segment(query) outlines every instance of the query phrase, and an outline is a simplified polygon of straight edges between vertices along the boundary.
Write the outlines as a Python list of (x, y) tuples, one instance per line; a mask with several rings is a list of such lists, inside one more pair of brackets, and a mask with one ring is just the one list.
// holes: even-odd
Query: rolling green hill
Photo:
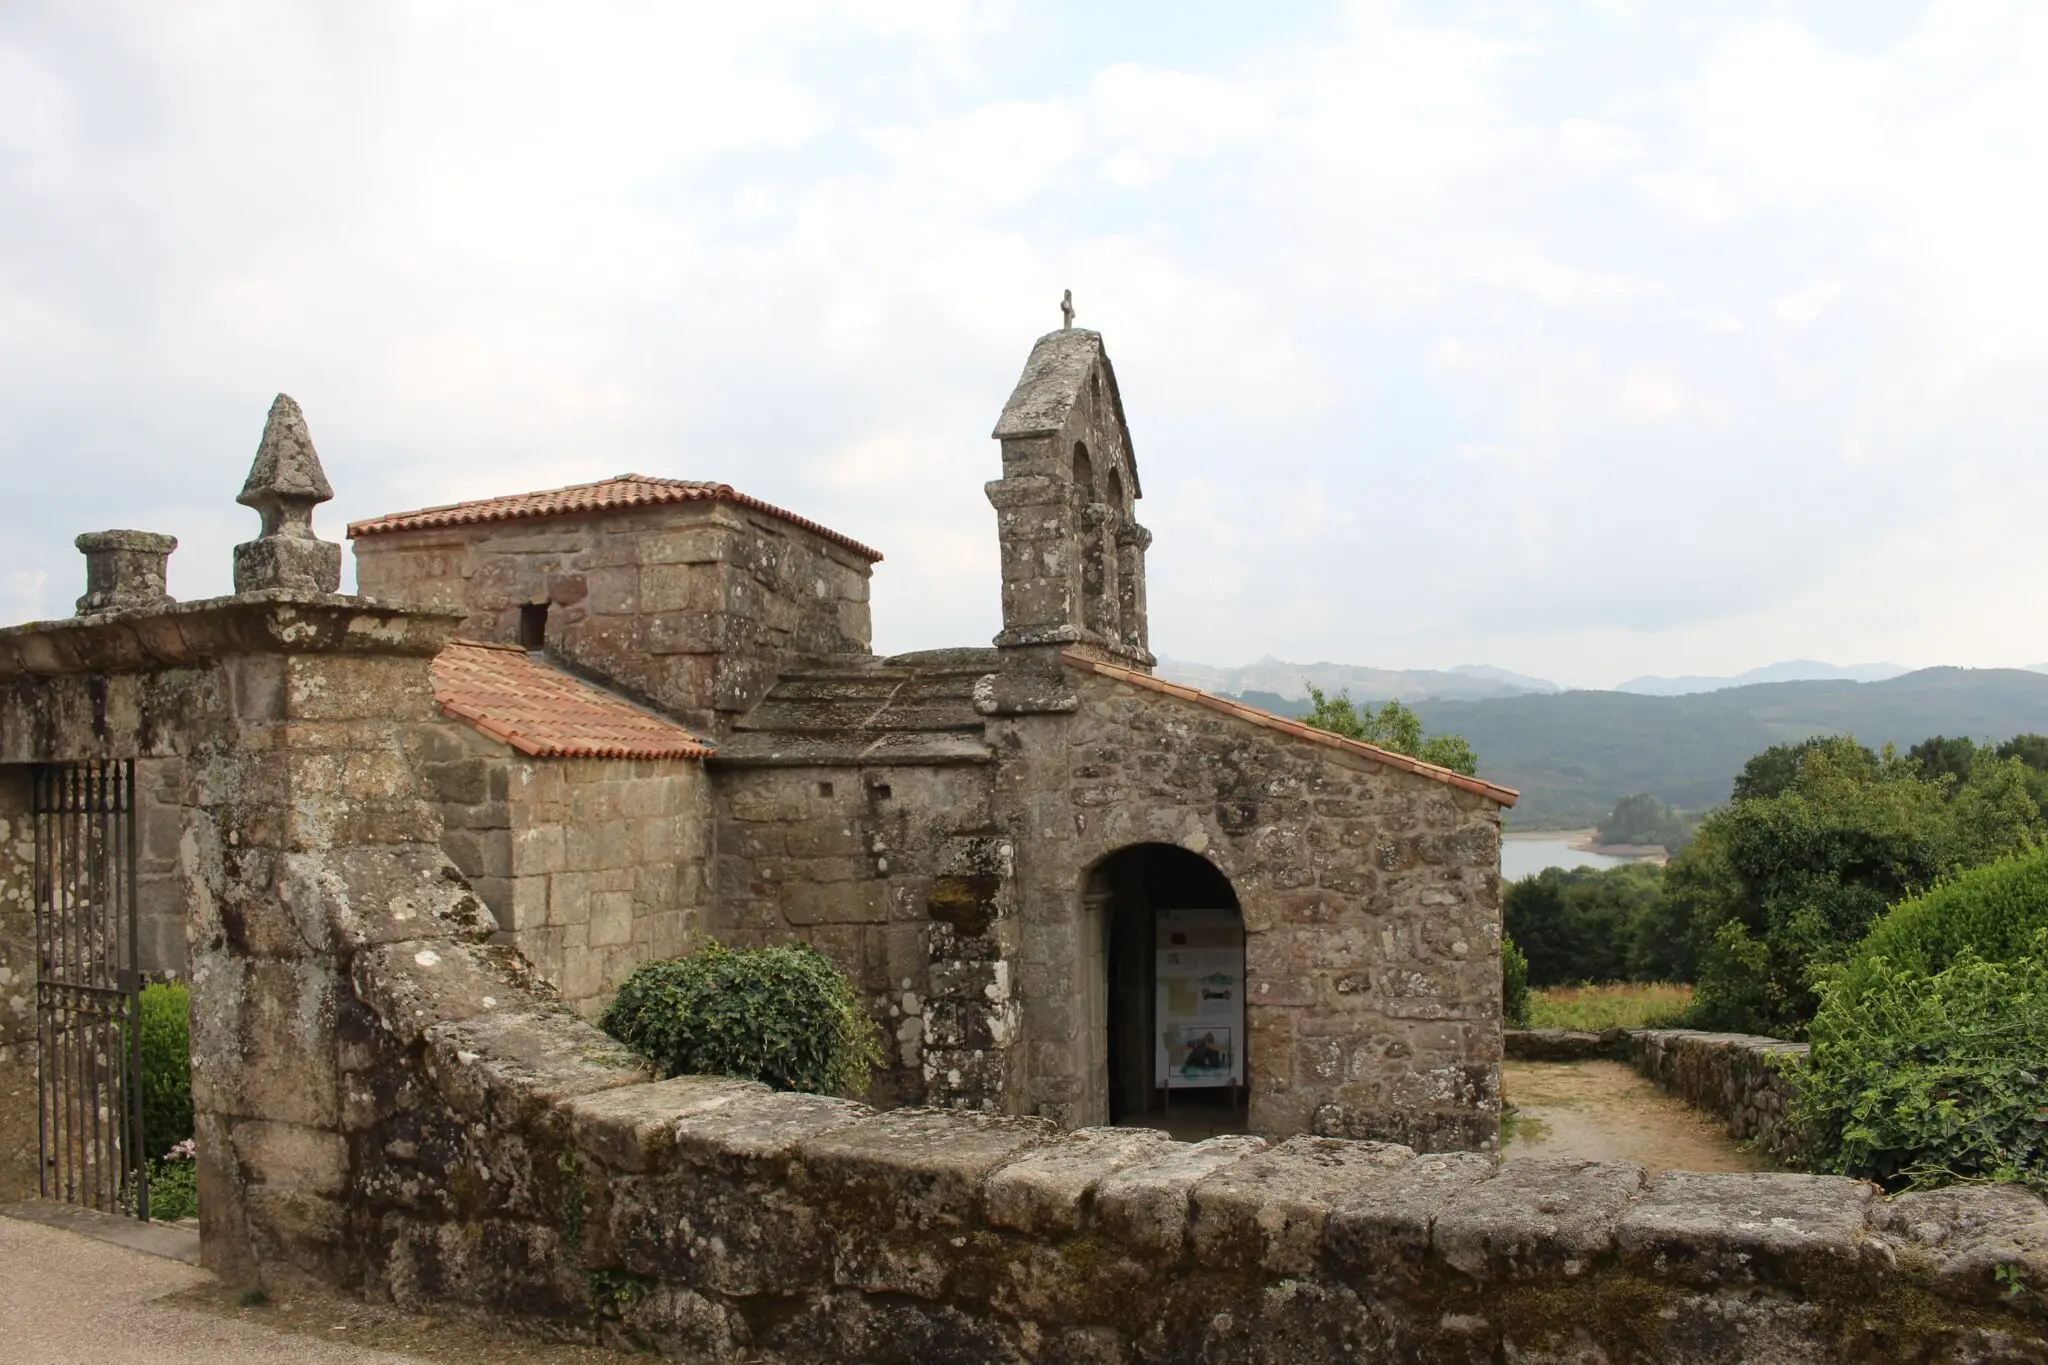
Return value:
[(1769, 683), (1672, 698), (1586, 690), (1469, 701), (1428, 700), (1412, 703), (1430, 732), (1462, 733), (1479, 755), (1481, 775), (1524, 793), (1509, 822), (1516, 828), (1570, 828), (1594, 825), (1623, 795), (1648, 791), (1673, 806), (1699, 810), (1726, 800), (1734, 776), (1750, 756), (1773, 744), (1825, 733), (1848, 732), (1873, 747), (1893, 742), (1903, 748), (1936, 733), (1998, 742), (2020, 732), (2048, 732), (2048, 676), (2021, 670), (1934, 668), (1871, 684), (1840, 681)]

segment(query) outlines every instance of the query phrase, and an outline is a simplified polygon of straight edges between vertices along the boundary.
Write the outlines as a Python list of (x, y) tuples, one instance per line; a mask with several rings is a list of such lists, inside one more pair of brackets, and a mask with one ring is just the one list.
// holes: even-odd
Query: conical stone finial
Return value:
[(263, 518), (260, 538), (237, 546), (234, 552), (234, 581), (237, 594), (273, 588), (331, 594), (339, 589), (341, 546), (318, 539), (311, 523), (312, 508), (334, 496), (310, 437), (302, 409), (289, 395), (279, 394), (272, 404), (254, 463), (237, 501), (256, 510)]

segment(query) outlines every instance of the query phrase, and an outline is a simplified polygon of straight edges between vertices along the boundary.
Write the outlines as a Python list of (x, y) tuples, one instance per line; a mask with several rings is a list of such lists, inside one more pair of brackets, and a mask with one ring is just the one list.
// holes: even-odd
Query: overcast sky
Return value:
[(2048, 449), (2048, 4), (1597, 0), (1326, 4), (750, 0), (746, 4), (264, 3), (92, 4), (5, 0), (0, 35), (0, 619), (67, 614), (84, 581), (74, 533), (119, 526), (176, 533), (171, 591), (189, 599), (229, 590), (229, 547), (258, 528), (234, 502), (274, 391), (299, 399), (337, 494), (321, 523), (634, 471), (729, 482), (885, 550), (874, 588), (880, 650), (985, 642), (999, 626), (989, 428), (1065, 287), (1118, 366), (1146, 495), (1154, 650), (1226, 665), (1263, 656), (1422, 668), (1480, 661), (1588, 686), (1647, 672), (1728, 673), (1784, 657), (2010, 666), (2048, 657)]

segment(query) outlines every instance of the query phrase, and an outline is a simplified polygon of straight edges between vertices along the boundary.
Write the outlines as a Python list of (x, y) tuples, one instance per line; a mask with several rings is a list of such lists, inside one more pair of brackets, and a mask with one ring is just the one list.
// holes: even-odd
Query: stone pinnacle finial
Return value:
[(1063, 320), (1062, 330), (1072, 330), (1075, 313), (1071, 289), (1063, 290), (1063, 297), (1060, 307)]
[(339, 588), (341, 546), (318, 539), (311, 522), (312, 508), (334, 496), (310, 437), (302, 409), (289, 395), (278, 394), (270, 409), (257, 455), (237, 502), (255, 509), (263, 518), (260, 538), (234, 548), (234, 578), (237, 594), (273, 588), (332, 594)]

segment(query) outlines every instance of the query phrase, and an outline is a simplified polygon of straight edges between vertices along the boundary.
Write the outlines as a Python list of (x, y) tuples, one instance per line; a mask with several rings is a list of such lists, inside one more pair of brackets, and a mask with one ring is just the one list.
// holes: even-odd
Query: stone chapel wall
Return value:
[(437, 799), (444, 824), (443, 848), (492, 912), (503, 932), (573, 1009), (594, 1018), (635, 965), (685, 953), (692, 933), (706, 927), (713, 894), (709, 784), (701, 762), (689, 759), (538, 758), (526, 756), (456, 720), (415, 739), (420, 769)]
[(1146, 842), (1177, 845), (1209, 860), (1230, 879), (1242, 906), (1247, 936), (1250, 1125), (1265, 1134), (1309, 1133), (1404, 1142), (1425, 1150), (1495, 1147), (1500, 1107), (1501, 1012), (1498, 806), (1481, 796), (1303, 737), (1255, 725), (1170, 695), (1070, 667), (1078, 711), (992, 721), (989, 737), (1003, 756), (997, 813), (1005, 826), (1031, 831), (1018, 850), (1018, 901), (1022, 908), (1020, 979), (1028, 1070), (1024, 1107), (1075, 1124), (1107, 1121), (1103, 1043), (1077, 981), (1103, 931), (1083, 914), (1081, 892), (1090, 867), (1120, 849)]
[(465, 613), (461, 636), (493, 643), (521, 643), (522, 608), (546, 606), (545, 646), (569, 665), (632, 691), (708, 735), (765, 693), (780, 669), (801, 658), (868, 651), (871, 631), (868, 594), (872, 565), (853, 551), (774, 517), (722, 502), (705, 501), (441, 528), (373, 533), (353, 540), (360, 592), (392, 603)]

